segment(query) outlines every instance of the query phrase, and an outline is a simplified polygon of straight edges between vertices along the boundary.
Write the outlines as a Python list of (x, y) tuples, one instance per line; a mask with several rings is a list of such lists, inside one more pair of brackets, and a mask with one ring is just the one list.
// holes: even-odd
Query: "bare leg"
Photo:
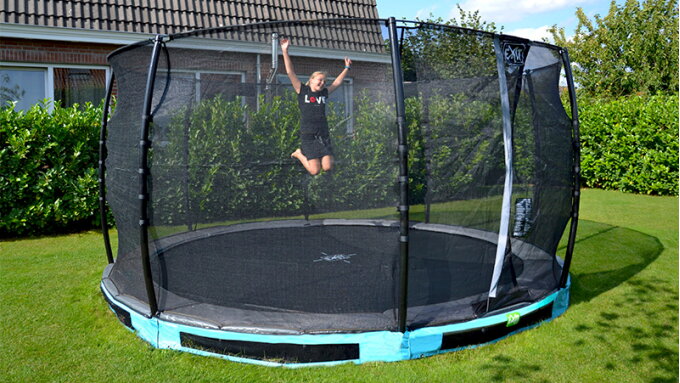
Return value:
[(291, 154), (291, 157), (298, 159), (300, 162), (311, 175), (318, 175), (321, 169), (321, 164), (319, 159), (315, 159), (309, 160), (302, 154), (301, 149), (297, 149), (296, 151)]
[(322, 169), (327, 172), (328, 171), (330, 171), (332, 169), (334, 160), (333, 156), (329, 155), (325, 155), (327, 156), (322, 157), (321, 161)]

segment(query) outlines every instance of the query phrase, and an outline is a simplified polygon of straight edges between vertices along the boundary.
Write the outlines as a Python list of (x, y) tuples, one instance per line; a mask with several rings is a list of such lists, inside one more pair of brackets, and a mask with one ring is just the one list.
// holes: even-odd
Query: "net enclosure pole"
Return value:
[(107, 91), (103, 107), (102, 119), (101, 123), (99, 145), (98, 179), (99, 189), (99, 202), (100, 220), (101, 228), (104, 240), (106, 254), (108, 263), (111, 264), (114, 262), (108, 230), (107, 218), (106, 199), (105, 170), (106, 172), (105, 162), (107, 158), (107, 150), (106, 143), (109, 109), (112, 96), (112, 90), (115, 77), (112, 72), (107, 85)]
[(152, 317), (158, 315), (158, 308), (153, 281), (149, 254), (148, 227), (149, 223), (148, 210), (148, 176), (149, 170), (147, 162), (150, 143), (148, 138), (149, 132), (149, 127), (152, 122), (152, 116), (151, 112), (153, 91), (161, 47), (163, 43), (163, 39), (162, 35), (157, 35), (154, 40), (154, 44), (148, 71), (143, 107), (142, 122), (139, 145), (139, 192), (138, 196), (139, 202), (139, 212), (140, 242), (141, 256), (145, 286), (149, 305), (150, 313)]
[(389, 17), (388, 22), (390, 45), (395, 92), (396, 110), (398, 137), (398, 150), (400, 171), (398, 180), (400, 193), (398, 209), (400, 213), (400, 262), (399, 285), (398, 328), (401, 333), (406, 331), (408, 279), (409, 219), (408, 188), (408, 163), (407, 128), (405, 122), (405, 109), (403, 83), (399, 42), (395, 17)]
[(573, 80), (568, 51), (564, 48), (561, 52), (569, 92), (571, 112), (572, 126), (573, 164), (573, 183), (572, 200), (570, 229), (566, 253), (559, 286), (562, 288), (566, 287), (571, 262), (573, 254), (578, 223), (578, 217), (580, 202), (580, 129), (574, 81)]

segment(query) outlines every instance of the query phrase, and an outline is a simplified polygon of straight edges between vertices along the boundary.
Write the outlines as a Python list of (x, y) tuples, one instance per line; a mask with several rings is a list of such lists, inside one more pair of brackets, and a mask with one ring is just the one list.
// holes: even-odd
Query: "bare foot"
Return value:
[(298, 158), (301, 154), (301, 149), (298, 148), (297, 150), (293, 152), (290, 156), (292, 158)]

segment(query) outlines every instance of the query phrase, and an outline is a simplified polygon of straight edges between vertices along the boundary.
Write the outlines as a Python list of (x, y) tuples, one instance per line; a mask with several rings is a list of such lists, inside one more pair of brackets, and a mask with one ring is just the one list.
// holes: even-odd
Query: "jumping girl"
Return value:
[(345, 56), (343, 70), (329, 87), (325, 87), (326, 73), (318, 71), (311, 74), (309, 81), (302, 85), (294, 70), (288, 51), (291, 42), (284, 37), (280, 42), (287, 74), (295, 91), (298, 95), (298, 103), (301, 114), (300, 131), (301, 147), (291, 154), (291, 157), (298, 159), (308, 172), (312, 175), (317, 175), (321, 170), (328, 171), (333, 168), (333, 155), (325, 109), (329, 94), (341, 86), (345, 77), (350, 69), (352, 61)]

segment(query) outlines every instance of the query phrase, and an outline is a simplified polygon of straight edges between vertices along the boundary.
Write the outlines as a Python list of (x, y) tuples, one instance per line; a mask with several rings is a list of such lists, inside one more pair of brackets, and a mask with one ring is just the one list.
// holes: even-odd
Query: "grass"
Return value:
[(93, 231), (70, 235), (0, 242), (0, 381), (5, 382), (143, 382), (455, 382), (678, 382), (678, 198), (643, 196), (587, 189), (583, 193), (579, 232), (572, 271), (573, 286), (571, 307), (564, 315), (551, 322), (488, 346), (413, 361), (296, 369), (269, 368), (242, 364), (166, 350), (153, 349), (120, 324), (105, 304), (98, 286), (106, 262), (101, 234)]

